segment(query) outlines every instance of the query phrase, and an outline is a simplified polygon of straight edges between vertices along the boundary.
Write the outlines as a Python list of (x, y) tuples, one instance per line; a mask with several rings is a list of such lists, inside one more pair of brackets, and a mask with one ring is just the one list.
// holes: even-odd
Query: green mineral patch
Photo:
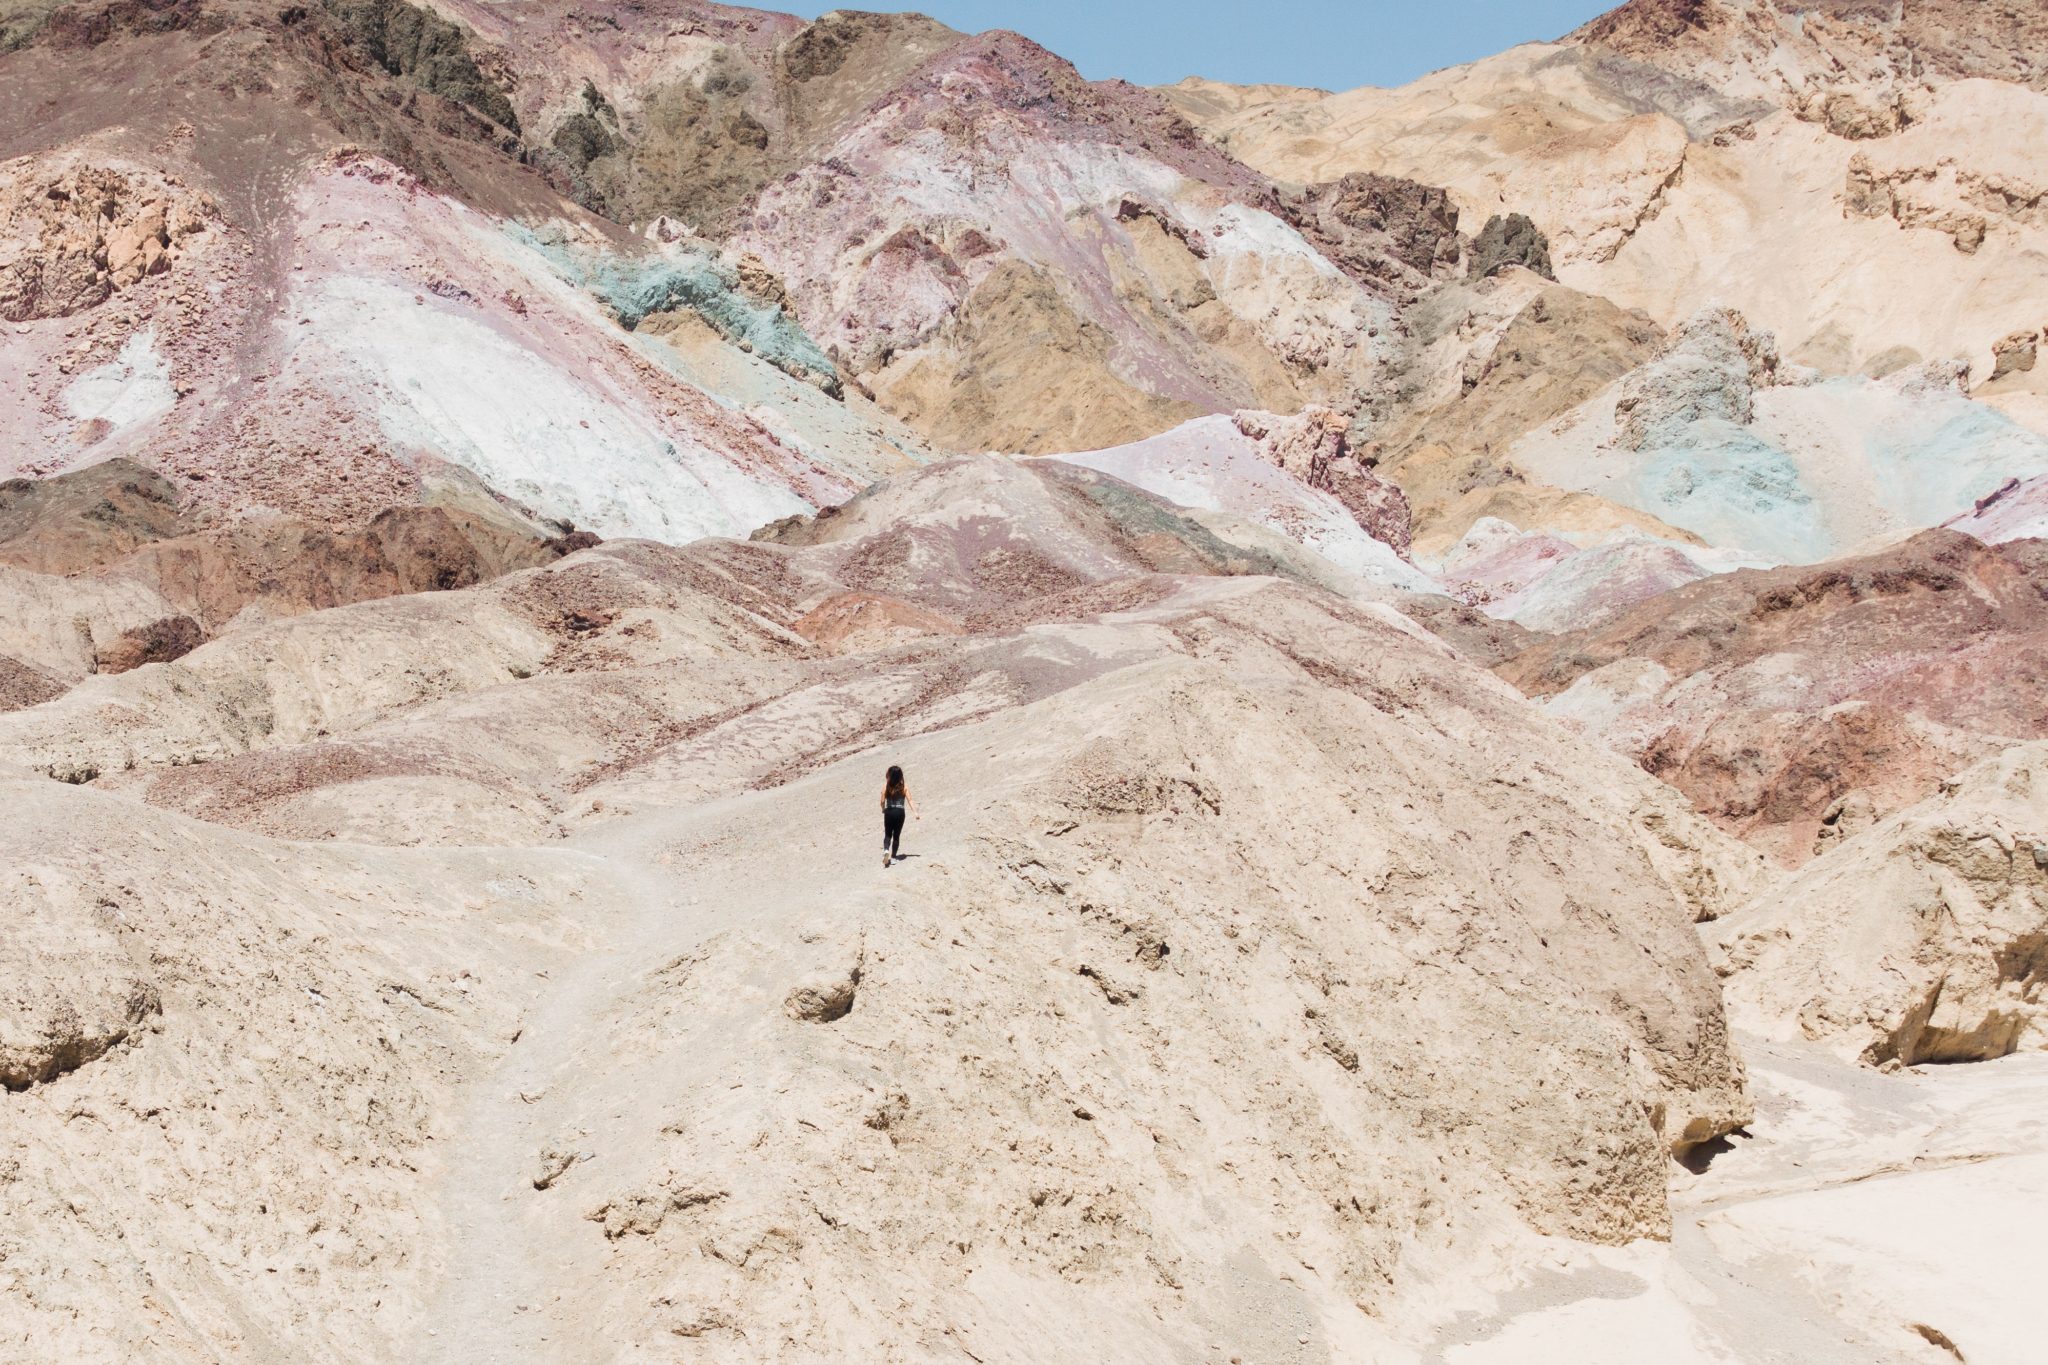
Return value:
[(509, 229), (518, 241), (544, 254), (562, 276), (599, 299), (625, 329), (634, 330), (653, 315), (681, 310), (692, 312), (726, 340), (837, 398), (843, 393), (835, 364), (782, 305), (751, 295), (742, 284), (738, 270), (708, 250), (685, 243), (635, 256), (598, 250), (562, 241), (548, 234), (517, 226)]

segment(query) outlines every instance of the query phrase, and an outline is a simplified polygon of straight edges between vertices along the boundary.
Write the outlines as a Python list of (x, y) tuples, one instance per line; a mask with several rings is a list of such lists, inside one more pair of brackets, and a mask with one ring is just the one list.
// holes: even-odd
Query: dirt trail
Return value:
[(546, 1297), (550, 1266), (573, 1249), (535, 1241), (520, 1215), (521, 1201), (532, 1197), (536, 1155), (547, 1114), (540, 1102), (575, 1063), (593, 1020), (600, 1018), (621, 974), (659, 948), (659, 937), (678, 932), (667, 906), (673, 891), (645, 870), (621, 859), (603, 863), (614, 894), (591, 898), (592, 911), (605, 917), (589, 926), (595, 943), (582, 953), (530, 968), (539, 989), (517, 1040), (500, 1065), (471, 1086), (471, 1099), (458, 1125), (440, 1195), (448, 1239), (448, 1265), (415, 1357), (423, 1361), (489, 1361), (537, 1358), (545, 1353), (548, 1333), (530, 1313)]
[[(661, 1128), (661, 1105), (681, 1084), (674, 1074), (630, 1085), (636, 1059), (616, 1056), (610, 1034), (647, 978), (735, 925), (768, 937), (795, 936), (820, 903), (828, 901), (854, 923), (888, 899), (891, 885), (922, 877), (946, 858), (946, 845), (929, 838), (968, 803), (948, 800), (905, 833), (907, 860), (883, 871), (868, 779), (879, 775), (880, 761), (861, 755), (788, 786), (693, 806), (652, 810), (613, 820), (577, 840), (566, 856), (589, 859), (592, 875), (590, 946), (580, 952), (536, 956), (530, 966), (537, 989), (517, 1042), (497, 1068), (475, 1082), (449, 1150), (439, 1198), (449, 1246), (447, 1266), (412, 1358), (422, 1362), (505, 1362), (604, 1358), (599, 1344), (567, 1341), (549, 1324), (566, 1286), (599, 1273), (608, 1247), (596, 1231), (565, 1237), (558, 1201), (579, 1199), (570, 1174), (630, 1162)], [(547, 1190), (534, 1185), (546, 1171), (554, 1176)], [(587, 1069), (601, 1059), (609, 1078)]]

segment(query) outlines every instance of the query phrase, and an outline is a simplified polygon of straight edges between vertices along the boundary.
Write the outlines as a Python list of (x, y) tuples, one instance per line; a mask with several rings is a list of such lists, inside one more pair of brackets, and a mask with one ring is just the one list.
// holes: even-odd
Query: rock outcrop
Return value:
[(1730, 310), (1714, 310), (1687, 320), (1672, 336), (1663, 354), (1626, 376), (1615, 403), (1616, 445), (1631, 450), (1668, 446), (1691, 439), (1691, 428), (1700, 423), (1716, 421), (1744, 427), (1755, 419), (1755, 392), (1776, 382), (1780, 359), (1773, 336), (1753, 330), (1744, 318)]
[(1804, 114), (1856, 135), (1874, 136), (1898, 123), (1875, 111), (1928, 83), (1987, 78), (2048, 90), (2048, 74), (2037, 57), (2048, 37), (2048, 21), (2026, 6), (1980, 6), (1965, 0), (1929, 0), (1901, 7), (1854, 3), (1784, 3), (1780, 0), (1630, 0), (1571, 34), (1571, 42), (1667, 73), (1678, 82), (1785, 100)]
[(473, 50), (473, 36), (432, 9), (399, 0), (321, 0), (344, 40), (383, 70), (437, 96), (470, 109), (517, 133), (521, 125), (504, 90), (481, 70)]
[[(1407, 350), (1397, 365), (1397, 390), (1370, 434), (1386, 475), (1401, 486), (1415, 507), (1417, 539), (1431, 555), (1456, 542), (1481, 518), (1498, 517), (1531, 531), (1617, 529), (1631, 522), (1629, 508), (1595, 509), (1600, 500), (1534, 484), (1504, 457), (1519, 438), (1564, 416), (1658, 353), (1667, 337), (1648, 317), (1617, 308), (1606, 301), (1523, 274), (1439, 290), (1407, 311)], [(1679, 542), (1688, 536), (1638, 511), (1632, 524)]]
[[(1345, 193), (1287, 206), (1264, 179), (1202, 144), (1151, 93), (1081, 81), (1068, 65), (1015, 35), (988, 34), (949, 47), (841, 132), (829, 152), (759, 192), (730, 241), (778, 273), (805, 328), (884, 405), (944, 447), (1038, 454), (1105, 447), (1154, 435), (1191, 417), (1247, 407), (1288, 411), (1315, 401), (1355, 409), (1373, 381), (1390, 339), (1391, 303), (1403, 280), (1427, 279), (1445, 242), (1428, 231), (1429, 196), (1409, 205), (1399, 191)], [(1002, 398), (1020, 387), (1043, 395), (1033, 422)], [(1426, 251), (1421, 271), (1400, 258)]]
[(1475, 278), (1487, 278), (1510, 266), (1522, 267), (1545, 278), (1554, 280), (1548, 242), (1542, 233), (1525, 214), (1516, 213), (1490, 217), (1473, 243), (1468, 272)]
[(16, 865), (0, 901), (13, 951), (0, 974), (0, 1088), (16, 1092), (52, 1080), (90, 1064), (146, 1028), (161, 1011), (161, 996), (152, 981), (138, 973), (115, 934), (75, 906), (60, 907), (46, 900), (33, 866)]
[(1350, 420), (1328, 409), (1313, 407), (1294, 417), (1241, 411), (1232, 418), (1239, 431), (1254, 442), (1260, 454), (1313, 490), (1330, 493), (1341, 502), (1367, 534), (1406, 557), (1413, 536), (1408, 501), (1399, 488), (1373, 473), (1373, 461), (1362, 456), (1349, 445)]
[[(1370, 592), (1369, 585), (1428, 594), (1437, 585), (1407, 559), (1411, 522), (1404, 494), (1373, 470), (1371, 459), (1350, 447), (1348, 420), (1325, 408), (1311, 408), (1295, 416), (1243, 411), (1231, 416), (1202, 417), (1152, 438), (1109, 449), (1057, 457), (1057, 465), (1092, 469), (1225, 521), (1215, 523), (1219, 535), (1242, 542), (1251, 522), (1279, 541), (1264, 549), (1307, 579), (1349, 593)], [(1311, 551), (1307, 559), (1325, 566), (1323, 571), (1299, 565), (1290, 549)]]
[(48, 479), (18, 478), (0, 482), (0, 561), (45, 574), (70, 575), (104, 568), (143, 546), (195, 531), (194, 519), (182, 508), (179, 487), (157, 472), (129, 460), (117, 458)]
[(248, 614), (270, 619), (377, 598), (467, 588), (521, 568), (546, 563), (598, 542), (587, 532), (556, 536), (501, 507), (452, 495), (439, 506), (389, 508), (360, 528), (332, 531), (291, 518), (261, 517), (210, 527), (191, 512), (175, 485), (157, 473), (119, 459), (47, 480), (12, 480), (0, 485), (0, 579), (9, 589), (0, 616), (12, 657), (5, 697), (17, 707), (46, 700), (87, 675), (116, 673), (178, 659)]
[(1454, 270), (1466, 253), (1459, 230), (1460, 214), (1446, 190), (1406, 179), (1369, 173), (1355, 173), (1283, 197), (1289, 219), (1331, 260), (1360, 278), (1376, 279), (1411, 293)]
[(205, 247), (218, 206), (174, 179), (134, 167), (98, 165), (73, 159), (24, 158), (0, 165), (0, 321), (63, 318), (88, 310), (149, 277), (170, 271), (182, 256)]
[(1972, 509), (1945, 524), (1991, 544), (2024, 539), (2048, 539), (2048, 474), (2026, 480), (2012, 478), (1978, 500)]
[(1954, 531), (1931, 531), (1890, 552), (1808, 568), (1739, 572), (1690, 584), (1641, 604), (1604, 626), (1542, 642), (1498, 670), (1558, 714), (1623, 751), (1684, 791), (1702, 810), (1796, 864), (1811, 856), (1825, 816), (1847, 798), (1859, 797), (1887, 815), (1931, 795), (1944, 775), (2008, 742), (2043, 738), (2042, 664), (2048, 649), (2043, 542), (1990, 546)]
[(2041, 997), (2048, 978), (2048, 745), (2014, 747), (1945, 781), (1938, 795), (1839, 841), (1787, 883), (1714, 927), (1716, 951), (1730, 1006), (1745, 1026), (1772, 1035), (1803, 1035), (1843, 1055), (1874, 1065), (1976, 1061), (2048, 1046), (2048, 1006)]
[(1957, 516), (2008, 479), (2048, 472), (2048, 440), (1965, 394), (1965, 362), (1903, 364), (1879, 378), (1824, 375), (1784, 362), (1774, 338), (1736, 313), (1715, 308), (1686, 321), (1657, 356), (1550, 427), (1526, 432), (1504, 455), (1523, 475), (1639, 509), (1748, 563), (1813, 563), (1906, 535)]

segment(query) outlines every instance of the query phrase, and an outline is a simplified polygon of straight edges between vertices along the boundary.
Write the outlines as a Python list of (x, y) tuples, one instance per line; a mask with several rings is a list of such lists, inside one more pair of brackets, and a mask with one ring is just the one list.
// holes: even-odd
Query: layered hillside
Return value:
[[(1457, 255), (1455, 231), (1418, 237), (1373, 202), (1285, 202), (1264, 178), (1210, 149), (1149, 91), (1085, 83), (1060, 59), (1014, 37), (966, 38), (929, 23), (835, 14), (816, 24), (686, 2), (597, 19), (559, 5), (417, 6), (394, 2), (272, 10), (226, 2), (161, 11), (89, 3), (62, 7), (6, 63), (0, 142), (0, 318), (70, 322), (8, 334), (0, 403), (14, 473), (44, 473), (117, 454), (176, 477), (204, 479), (214, 503), (351, 521), (416, 498), (422, 457), (464, 466), (543, 521), (683, 540), (830, 503), (934, 450), (1054, 451), (1116, 444), (1209, 412), (1361, 404), (1381, 380), (1397, 299)], [(102, 103), (60, 97), (81, 71), (121, 97)], [(485, 373), (503, 382), (501, 401), (481, 406), (465, 396)], [(1048, 396), (1028, 417), (1003, 395), (1019, 385)], [(588, 477), (569, 481), (544, 452), (560, 446)]]
[[(1313, 185), (1364, 174), (1414, 175), (1444, 185), (1471, 245), (1465, 279), (1448, 279), (1404, 309), (1390, 395), (1353, 437), (1411, 504), (1416, 562), (1457, 598), (1495, 618), (1544, 631), (1594, 631), (1674, 590), (1735, 568), (1819, 564), (1873, 553), (1944, 522), (2001, 541), (2036, 533), (2030, 491), (2048, 464), (2036, 384), (2042, 249), (2032, 208), (2048, 178), (2028, 162), (2041, 114), (2038, 19), (2026, 7), (1705, 2), (1629, 4), (1555, 43), (1526, 46), (1395, 89), (1339, 93), (1190, 81), (1161, 92), (1219, 147), (1285, 182)], [(1742, 761), (1773, 766), (1794, 757), (1770, 746)]]
[[(1626, 6), (1555, 43), (1530, 45), (1396, 89), (1337, 94), (1269, 88), (1239, 90), (1198, 81), (1164, 92), (1226, 150), (1278, 178), (1309, 184), (1360, 171), (1415, 176), (1444, 185), (1467, 216), (1525, 214), (1546, 237), (1558, 279), (1673, 326), (1707, 306), (1733, 307), (1778, 337), (1790, 359), (1838, 373), (1882, 373), (1922, 361), (1964, 357), (1975, 385), (1991, 380), (2008, 339), (2038, 334), (2043, 262), (2039, 205), (2046, 185), (2041, 18), (2036, 7), (1969, 3), (1884, 5), (1797, 0), (1646, 0)], [(2041, 427), (2039, 397), (2028, 381), (1995, 393), (2012, 412)]]
[[(0, 8), (0, 929), (0, 1329), (0, 1361), (824, 1361), (1924, 1362), (2033, 1360), (2044, 1146), (2048, 408), (2041, 395), (2041, 23), (2027, 5), (1637, 0), (1573, 34), (1380, 92), (1095, 83), (1020, 36), (841, 10), (811, 20), (695, 1), (23, 0)], [(915, 796), (903, 858), (876, 860), (878, 783), (897, 764)]]
[(1816, 847), (1933, 794), (1943, 778), (2007, 744), (2042, 738), (2048, 673), (2048, 543), (2032, 539), (1994, 547), (1953, 531), (1929, 531), (1891, 551), (1814, 568), (1740, 572), (1689, 584), (1644, 602), (1605, 625), (1540, 641), (1501, 671), (1562, 718), (1620, 748), (1686, 792), (1700, 809), (1794, 861), (1803, 861)]

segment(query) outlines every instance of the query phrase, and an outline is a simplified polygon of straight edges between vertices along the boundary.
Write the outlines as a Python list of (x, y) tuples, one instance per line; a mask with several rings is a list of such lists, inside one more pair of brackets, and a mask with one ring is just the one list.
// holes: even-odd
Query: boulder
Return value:
[(1554, 279), (1547, 237), (1526, 215), (1516, 213), (1491, 217), (1474, 242), (1469, 256), (1468, 274), (1475, 279), (1489, 277), (1510, 266), (1521, 266), (1547, 279)]

